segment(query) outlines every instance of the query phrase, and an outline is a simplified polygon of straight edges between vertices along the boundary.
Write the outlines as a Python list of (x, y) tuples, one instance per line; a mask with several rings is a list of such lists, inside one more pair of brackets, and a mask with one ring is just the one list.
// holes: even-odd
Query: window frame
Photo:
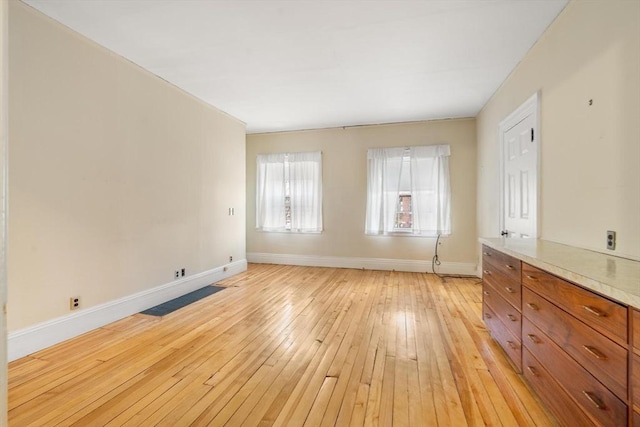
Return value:
[[(450, 149), (449, 144), (405, 147), (370, 148), (367, 152), (367, 199), (365, 229), (365, 235), (425, 237), (449, 236), (451, 232), (451, 197), (449, 163)], [(411, 227), (399, 227), (402, 199), (406, 194), (411, 196), (410, 219)]]
[[(258, 154), (256, 160), (257, 171), (256, 182), (256, 230), (271, 233), (297, 233), (306, 234), (323, 233), (322, 188), (322, 152), (278, 153)], [(281, 202), (276, 201), (274, 205), (279, 214), (275, 216), (278, 223), (274, 225), (261, 223), (263, 205), (268, 196), (262, 194), (263, 186), (270, 186), (269, 179), (261, 176), (261, 166), (266, 168), (265, 163), (271, 163), (282, 169), (281, 183), (278, 179), (275, 186), (282, 186)], [(312, 181), (312, 188), (310, 193), (301, 195), (299, 199), (305, 201), (301, 204), (297, 204), (296, 208), (300, 213), (298, 221), (302, 218), (303, 227), (294, 227), (293, 215), (294, 209), (294, 190), (307, 190), (307, 185), (292, 185), (292, 179), (291, 164), (296, 162), (301, 164), (308, 163), (312, 167), (297, 169), (296, 176), (302, 175), (302, 182)], [(312, 205), (303, 203), (310, 199), (311, 195)], [(267, 160), (276, 157), (278, 161)], [(267, 203), (274, 203), (273, 200), (267, 200)], [(309, 217), (308, 210), (313, 211)], [(262, 177), (265, 182), (260, 182)], [(265, 200), (261, 200), (261, 195)]]

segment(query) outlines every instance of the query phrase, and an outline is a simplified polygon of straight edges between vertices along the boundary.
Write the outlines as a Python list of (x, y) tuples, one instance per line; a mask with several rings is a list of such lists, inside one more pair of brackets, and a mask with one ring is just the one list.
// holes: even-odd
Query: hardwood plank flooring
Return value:
[(481, 287), (476, 279), (447, 278), (444, 283), (434, 275), (412, 273), (250, 264), (248, 271), (217, 284), (228, 288), (161, 318), (137, 314), (9, 364), (9, 426), (335, 426), (552, 426), (554, 422), (511, 367), (503, 353), (487, 332), (481, 318)]

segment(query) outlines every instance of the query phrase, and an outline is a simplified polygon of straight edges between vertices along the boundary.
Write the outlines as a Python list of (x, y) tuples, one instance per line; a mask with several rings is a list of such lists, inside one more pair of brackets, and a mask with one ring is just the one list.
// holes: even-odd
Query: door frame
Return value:
[(504, 204), (504, 182), (505, 178), (504, 145), (505, 141), (504, 136), (507, 131), (530, 115), (534, 115), (534, 139), (536, 143), (535, 155), (536, 169), (536, 211), (535, 232), (532, 237), (535, 238), (540, 238), (540, 186), (541, 178), (540, 174), (541, 170), (540, 165), (541, 136), (540, 127), (540, 91), (537, 91), (500, 122), (498, 126), (499, 156), (499, 170), (500, 174), (499, 183), (499, 230), (497, 230), (498, 236), (505, 229)]

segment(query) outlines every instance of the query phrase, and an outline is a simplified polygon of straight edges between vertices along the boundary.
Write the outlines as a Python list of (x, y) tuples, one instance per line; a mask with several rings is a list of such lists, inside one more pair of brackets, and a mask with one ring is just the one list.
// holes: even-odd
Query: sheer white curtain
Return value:
[(291, 229), (294, 231), (305, 232), (321, 232), (323, 227), (322, 216), (322, 159), (321, 152), (305, 152), (301, 153), (291, 153), (288, 155), (289, 169), (289, 188), (291, 204)]
[[(402, 186), (402, 177), (408, 174), (403, 169), (409, 166), (410, 188), (412, 211), (412, 228), (410, 232), (402, 229), (402, 234), (410, 234), (427, 236), (446, 235), (450, 234), (450, 194), (448, 158), (450, 154), (449, 145), (436, 145), (405, 148), (401, 147), (369, 149), (367, 159), (367, 200), (365, 233), (375, 235), (392, 233), (401, 231), (396, 228), (396, 215), (398, 211), (400, 190), (406, 190)], [(408, 156), (409, 162), (403, 160)]]
[[(263, 231), (321, 232), (323, 227), (322, 216), (322, 159), (321, 152), (305, 152), (301, 153), (282, 153), (262, 154), (257, 156), (256, 201), (256, 228)], [(287, 209), (289, 209), (289, 223), (287, 219)]]
[(434, 146), (422, 146), (410, 147), (409, 153), (411, 165), (410, 171), (411, 177), (411, 184), (413, 223), (413, 233), (428, 236), (447, 235), (451, 234), (450, 213), (450, 197), (449, 164), (450, 149), (449, 145), (436, 145)]
[(405, 148), (374, 148), (368, 150), (367, 169), (367, 212), (365, 226), (365, 234), (381, 234), (394, 231), (396, 210), (397, 210)]
[(275, 153), (273, 154), (261, 154), (257, 156), (256, 208), (256, 228), (265, 231), (286, 231), (285, 200), (285, 153)]

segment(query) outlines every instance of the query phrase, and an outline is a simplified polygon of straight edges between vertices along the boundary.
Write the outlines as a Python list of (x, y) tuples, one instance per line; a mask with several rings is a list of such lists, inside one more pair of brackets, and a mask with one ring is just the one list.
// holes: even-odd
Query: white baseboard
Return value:
[(8, 333), (8, 360), (12, 361), (105, 325), (150, 308), (236, 274), (247, 270), (247, 260), (241, 260), (223, 266), (190, 276), (141, 292), (96, 306), (85, 309), (20, 330)]
[[(391, 270), (409, 272), (426, 272), (433, 273), (431, 260), (411, 260), (368, 258), (344, 257), (316, 256), (283, 254), (261, 253), (247, 253), (247, 260), (251, 263), (279, 264), (286, 265), (308, 266), (378, 270)], [(475, 263), (442, 262), (441, 265), (436, 267), (436, 271), (441, 274), (477, 276), (477, 267)]]

